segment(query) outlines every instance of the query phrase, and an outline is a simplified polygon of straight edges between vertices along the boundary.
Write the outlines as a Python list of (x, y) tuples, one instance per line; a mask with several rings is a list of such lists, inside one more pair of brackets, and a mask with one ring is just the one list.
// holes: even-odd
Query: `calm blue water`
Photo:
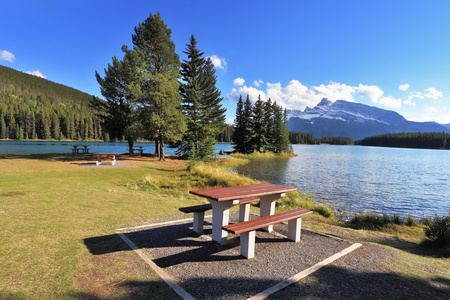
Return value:
[[(237, 168), (237, 172), (273, 183), (297, 187), (301, 191), (313, 192), (318, 202), (331, 204), (346, 211), (357, 212), (368, 210), (381, 213), (394, 213), (404, 216), (410, 214), (418, 218), (426, 216), (432, 218), (435, 214), (446, 215), (450, 212), (450, 150), (434, 150), (347, 146), (293, 145), (294, 151), (298, 156), (294, 158), (267, 160), (262, 164), (258, 162)], [(128, 149), (127, 143), (77, 142), (46, 142), (0, 141), (0, 154), (71, 153), (72, 145), (88, 145), (91, 152), (127, 153)], [(154, 153), (154, 143), (136, 143), (135, 146), (144, 146), (144, 153)], [(216, 151), (231, 151), (233, 147), (229, 144), (216, 144)], [(176, 150), (166, 147), (166, 155), (174, 154)]]
[[(128, 144), (125, 142), (61, 142), (36, 141), (0, 141), (0, 154), (34, 154), (57, 153), (71, 153), (74, 145), (81, 146), (89, 146), (89, 152), (93, 153), (97, 152), (102, 153), (128, 153)], [(134, 143), (134, 147), (143, 146), (144, 153), (155, 153), (155, 147), (154, 143)], [(232, 149), (231, 144), (216, 144), (216, 152), (225, 151), (231, 151)], [(165, 155), (171, 155), (175, 154), (176, 149), (173, 149), (165, 146)]]
[(237, 171), (259, 179), (263, 179), (273, 183), (297, 187), (300, 191), (308, 191), (315, 194), (317, 202), (327, 203), (347, 211), (358, 212), (369, 210), (379, 213), (395, 213), (402, 216), (412, 215), (417, 218), (427, 216), (432, 217), (436, 214), (447, 215), (450, 211), (450, 150), (434, 150), (347, 146), (294, 145), (294, 152), (299, 156), (288, 159), (278, 159), (266, 164), (256, 163), (248, 166), (238, 167)]

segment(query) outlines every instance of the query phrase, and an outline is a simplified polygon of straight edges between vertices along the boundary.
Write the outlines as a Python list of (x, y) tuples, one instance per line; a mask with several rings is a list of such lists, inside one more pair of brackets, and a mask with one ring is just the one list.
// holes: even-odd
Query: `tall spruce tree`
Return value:
[[(134, 129), (138, 121), (137, 114), (137, 107), (135, 98), (129, 91), (129, 87), (134, 79), (134, 75), (132, 71), (132, 63), (129, 55), (125, 54), (123, 60), (119, 60), (115, 55), (112, 59), (112, 64), (108, 64), (108, 68), (104, 69), (105, 75), (103, 79), (96, 70), (95, 75), (101, 89), (101, 94), (105, 97), (106, 101), (104, 101), (94, 97), (91, 103), (93, 107), (97, 109), (99, 118), (101, 118), (109, 134), (112, 139), (120, 140), (124, 137), (127, 141), (131, 155), (134, 143), (142, 134)], [(69, 119), (68, 127), (73, 126), (73, 119)], [(72, 130), (70, 130), (70, 136), (72, 136)]]
[(185, 130), (185, 119), (181, 111), (181, 97), (178, 91), (179, 85), (178, 80), (180, 63), (178, 54), (175, 51), (175, 45), (171, 40), (171, 31), (163, 21), (158, 11), (156, 15), (151, 14), (144, 22), (135, 27), (135, 32), (132, 36), (133, 46), (133, 50), (128, 50), (124, 45), (123, 49), (126, 53), (130, 53), (135, 59), (135, 72), (138, 76), (137, 82), (129, 87), (132, 92), (138, 99), (143, 108), (144, 124), (148, 138), (153, 138), (156, 143), (156, 153), (160, 160), (165, 161), (164, 143), (169, 142), (174, 142), (180, 139), (182, 134)]
[(247, 154), (251, 154), (254, 150), (253, 140), (254, 132), (254, 126), (252, 117), (252, 113), (253, 107), (249, 97), (249, 95), (248, 94), (246, 100), (244, 104), (243, 115), (243, 124), (242, 141), (243, 149), (242, 153)]
[(258, 98), (253, 107), (252, 113), (253, 123), (253, 129), (254, 131), (252, 139), (252, 143), (255, 150), (259, 152), (263, 152), (267, 147), (266, 131), (266, 127), (271, 124), (265, 124), (264, 102), (259, 94)]
[(197, 48), (197, 42), (193, 34), (191, 35), (189, 44), (184, 52), (189, 57), (181, 63), (181, 67), (182, 83), (180, 84), (179, 91), (182, 97), (183, 112), (187, 118), (187, 129), (183, 135), (182, 139), (178, 145), (178, 154), (186, 155), (191, 159), (198, 159), (202, 160), (210, 156), (214, 153), (215, 137), (222, 131), (225, 126), (225, 110), (221, 104), (222, 98), (220, 92), (216, 87), (216, 79), (214, 67), (210, 59), (203, 57), (204, 53)]
[(243, 140), (244, 128), (244, 104), (242, 99), (242, 95), (240, 95), (239, 98), (236, 108), (236, 116), (234, 122), (234, 130), (232, 135), (232, 139), (233, 145), (235, 151), (240, 153), (244, 153), (244, 144)]

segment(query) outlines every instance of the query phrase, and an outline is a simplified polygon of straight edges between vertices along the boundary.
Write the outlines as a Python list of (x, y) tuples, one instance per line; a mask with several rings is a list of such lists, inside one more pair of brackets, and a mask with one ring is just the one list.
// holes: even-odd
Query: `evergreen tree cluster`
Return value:
[(272, 102), (270, 97), (266, 102), (259, 97), (255, 104), (252, 104), (248, 94), (244, 104), (241, 95), (237, 104), (235, 121), (234, 126), (234, 131), (232, 137), (235, 151), (245, 154), (253, 153), (254, 151), (263, 152), (270, 152), (279, 153), (292, 151), (289, 139), (289, 133), (287, 127), (287, 120), (286, 111), (280, 106), (276, 102)]
[(435, 149), (450, 149), (450, 134), (444, 132), (424, 133), (401, 133), (387, 134), (369, 137), (365, 138), (359, 142), (360, 145), (367, 146), (397, 147), (402, 148), (412, 148)]
[(225, 127), (225, 128), (222, 132), (218, 134), (216, 138), (217, 142), (226, 143), (231, 143), (234, 130), (234, 129), (233, 125), (226, 124)]
[(320, 139), (316, 138), (311, 134), (300, 132), (294, 132), (290, 131), (289, 134), (289, 139), (292, 144), (320, 144)]
[(324, 137), (321, 139), (321, 143), (325, 144), (338, 145), (353, 145), (355, 144), (352, 138), (344, 137)]
[(92, 96), (62, 85), (28, 74), (17, 71), (0, 65), (0, 139), (16, 139), (20, 140), (33, 139), (71, 139), (76, 140), (99, 139), (103, 138), (103, 132), (100, 120), (95, 115), (89, 104)]
[(175, 51), (175, 45), (171, 40), (171, 31), (158, 14), (152, 14), (135, 28), (135, 32), (132, 36), (133, 49), (123, 46), (124, 57), (121, 61), (115, 57), (105, 70), (105, 77), (100, 76), (96, 71), (96, 77), (101, 87), (101, 92), (107, 101), (95, 100), (92, 105), (97, 108), (106, 128), (114, 135), (124, 135), (128, 142), (131, 154), (134, 141), (141, 138), (155, 141), (155, 153), (161, 160), (165, 160), (164, 147), (165, 143), (178, 148), (177, 153), (193, 159), (205, 159), (214, 153), (215, 137), (224, 129), (225, 110), (221, 105), (222, 98), (216, 86), (216, 79), (214, 67), (210, 59), (203, 57), (203, 53), (197, 49), (197, 42), (192, 34), (185, 53), (189, 57), (181, 63), (178, 55)]

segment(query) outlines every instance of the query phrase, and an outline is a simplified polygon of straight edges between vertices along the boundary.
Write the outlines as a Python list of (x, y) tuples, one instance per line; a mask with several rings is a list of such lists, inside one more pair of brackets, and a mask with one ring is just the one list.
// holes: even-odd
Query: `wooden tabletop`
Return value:
[(233, 200), (251, 197), (260, 197), (260, 196), (284, 193), (297, 190), (295, 188), (267, 183), (263, 184), (259, 184), (243, 186), (222, 188), (211, 189), (191, 191), (189, 192), (192, 194), (218, 201), (222, 201)]

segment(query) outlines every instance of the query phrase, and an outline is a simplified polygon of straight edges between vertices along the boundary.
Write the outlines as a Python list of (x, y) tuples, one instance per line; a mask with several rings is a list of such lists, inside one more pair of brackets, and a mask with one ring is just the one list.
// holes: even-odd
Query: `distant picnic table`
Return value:
[(72, 150), (72, 154), (78, 154), (80, 153), (85, 154), (89, 153), (89, 149), (88, 146), (85, 145), (83, 146), (74, 145)]

